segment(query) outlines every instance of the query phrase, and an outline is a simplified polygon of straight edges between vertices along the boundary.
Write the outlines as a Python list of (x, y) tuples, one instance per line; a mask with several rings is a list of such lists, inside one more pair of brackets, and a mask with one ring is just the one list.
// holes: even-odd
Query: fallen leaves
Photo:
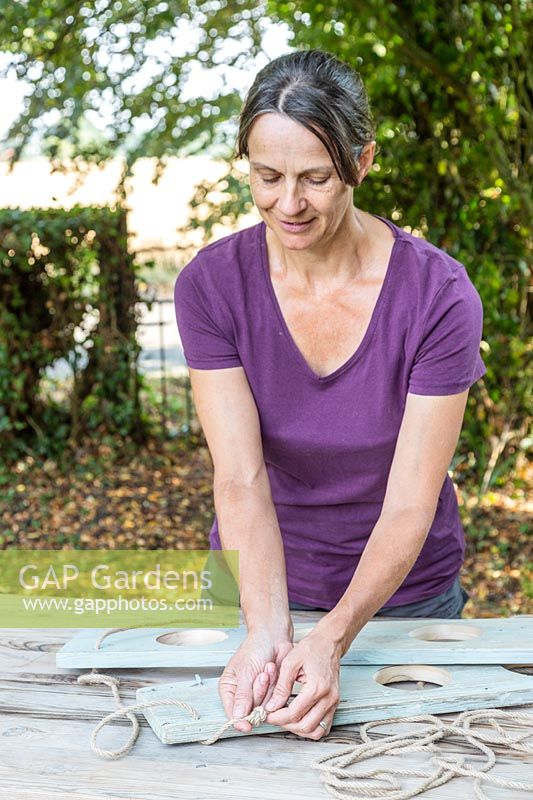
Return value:
[[(30, 456), (18, 464), (11, 476), (1, 475), (2, 487), (0, 502), (0, 548), (13, 547), (47, 549), (101, 548), (108, 549), (203, 549), (209, 547), (208, 534), (213, 519), (211, 458), (204, 444), (191, 447), (181, 440), (168, 441), (149, 441), (144, 448), (129, 449), (121, 443), (87, 443), (69, 456), (61, 466), (50, 458), (40, 462)], [(466, 617), (498, 616), (533, 612), (531, 570), (533, 559), (530, 520), (531, 503), (525, 491), (510, 485), (499, 491), (492, 490), (480, 500), (461, 487), (459, 497), (462, 515), (467, 532), (467, 550), (462, 580), (471, 597), (465, 609)], [(522, 475), (522, 483), (528, 485), (528, 475)]]

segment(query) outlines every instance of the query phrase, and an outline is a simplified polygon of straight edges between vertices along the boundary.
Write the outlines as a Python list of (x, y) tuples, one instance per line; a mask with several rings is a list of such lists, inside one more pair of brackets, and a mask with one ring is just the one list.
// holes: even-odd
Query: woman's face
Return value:
[(255, 120), (250, 130), (248, 141), (251, 192), (259, 214), (287, 249), (302, 250), (323, 245), (332, 237), (347, 214), (351, 214), (353, 188), (342, 182), (337, 173), (327, 149), (317, 137), (303, 126), (284, 115), (273, 112), (263, 114)]

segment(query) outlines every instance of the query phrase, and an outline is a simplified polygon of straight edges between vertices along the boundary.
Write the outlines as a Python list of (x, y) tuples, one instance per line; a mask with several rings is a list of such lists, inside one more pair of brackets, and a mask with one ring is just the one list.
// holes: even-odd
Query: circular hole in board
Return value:
[(192, 629), (186, 630), (172, 631), (156, 637), (156, 641), (164, 645), (177, 646), (198, 646), (219, 643), (227, 639), (228, 635), (223, 631), (207, 629)]
[(516, 674), (520, 674), (529, 676), (533, 676), (533, 665), (515, 664), (503, 664), (501, 667)]
[(443, 642), (465, 641), (477, 638), (482, 635), (482, 629), (473, 625), (458, 625), (443, 623), (440, 624), (430, 625), (417, 628), (409, 632), (409, 636), (421, 640), (431, 642)]
[(435, 688), (440, 688), (451, 683), (452, 677), (448, 670), (438, 667), (427, 665), (404, 665), (402, 666), (394, 666), (382, 668), (375, 673), (373, 677), (376, 682), (393, 689), (398, 688), (404, 690), (415, 690)]

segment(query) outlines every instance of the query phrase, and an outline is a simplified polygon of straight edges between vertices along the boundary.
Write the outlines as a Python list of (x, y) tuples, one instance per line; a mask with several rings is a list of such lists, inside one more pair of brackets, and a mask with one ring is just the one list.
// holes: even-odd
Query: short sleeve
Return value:
[(222, 298), (216, 296), (216, 290), (211, 286), (202, 285), (202, 276), (201, 263), (196, 258), (186, 266), (177, 277), (174, 288), (174, 301), (176, 320), (187, 364), (194, 369), (216, 369), (242, 366), (227, 317), (221, 308)]
[(486, 369), (480, 355), (483, 321), (483, 311), (480, 298), (464, 268), (460, 268), (449, 278), (434, 298), (425, 319), (419, 344), (410, 374), (408, 392), (421, 395), (447, 395), (464, 392), (484, 374)]

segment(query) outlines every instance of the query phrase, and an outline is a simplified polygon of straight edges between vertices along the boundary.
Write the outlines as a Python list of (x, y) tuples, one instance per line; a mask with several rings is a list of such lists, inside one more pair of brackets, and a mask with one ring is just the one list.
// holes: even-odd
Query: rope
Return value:
[[(497, 719), (519, 725), (531, 726), (531, 717), (497, 709), (462, 712), (452, 723), (446, 723), (437, 717), (429, 715), (370, 722), (361, 726), (360, 731), (363, 742), (321, 757), (311, 766), (319, 771), (322, 782), (329, 793), (338, 800), (366, 800), (370, 798), (385, 798), (389, 800), (408, 800), (428, 790), (444, 784), (459, 776), (472, 778), (476, 800), (488, 800), (482, 785), (483, 781), (498, 787), (533, 792), (533, 783), (502, 779), (488, 773), (496, 763), (496, 754), (487, 744), (503, 747), (513, 752), (533, 754), (533, 743), (525, 743), (526, 739), (533, 737), (533, 731), (511, 737)], [(414, 752), (429, 752), (434, 754), (431, 759), (435, 769), (427, 771), (383, 767), (356, 771), (350, 768), (365, 760), (384, 755), (402, 755)], [(466, 764), (464, 754), (444, 754), (435, 743), (452, 737), (463, 739), (486, 757), (486, 761), (477, 769)], [(422, 729), (404, 734), (391, 734), (373, 741), (367, 733), (371, 728), (388, 724), (402, 724), (407, 723), (426, 723)], [(415, 777), (424, 779), (414, 788), (403, 788), (397, 777)], [(475, 723), (488, 723), (499, 735), (471, 729)]]
[[(99, 673), (94, 669), (89, 673), (79, 676), (77, 682), (82, 685), (104, 685), (110, 688), (116, 703), (117, 709), (103, 718), (96, 726), (91, 735), (91, 748), (96, 755), (112, 760), (116, 760), (130, 752), (138, 738), (140, 731), (139, 723), (135, 713), (155, 706), (170, 705), (179, 707), (188, 712), (194, 721), (200, 718), (196, 709), (188, 703), (177, 699), (163, 699), (148, 701), (131, 705), (126, 707), (122, 703), (119, 691), (120, 680), (115, 677)], [(97, 738), (100, 731), (109, 723), (119, 718), (127, 718), (131, 723), (132, 728), (129, 740), (120, 748), (116, 750), (104, 750), (97, 745)], [(261, 706), (257, 706), (245, 717), (232, 719), (225, 722), (215, 734), (208, 739), (199, 743), (209, 745), (217, 741), (236, 721), (248, 720), (254, 727), (265, 721), (269, 713)]]
[[(520, 733), (512, 738), (498, 720), (516, 725), (531, 726), (531, 716), (495, 709), (462, 712), (450, 724), (435, 716), (424, 715), (381, 721), (372, 721), (361, 726), (360, 731), (363, 741), (322, 757), (312, 764), (312, 768), (319, 770), (322, 783), (330, 794), (338, 800), (367, 800), (371, 798), (383, 798), (387, 800), (408, 800), (428, 790), (444, 784), (456, 777), (469, 777), (473, 779), (475, 796), (478, 800), (488, 800), (482, 786), (483, 780), (497, 787), (533, 792), (533, 783), (507, 780), (488, 774), (496, 762), (496, 756), (489, 744), (506, 748), (512, 752), (533, 754), (533, 744), (525, 741), (533, 737), (533, 731)], [(163, 699), (123, 706), (119, 691), (119, 679), (99, 673), (95, 669), (90, 673), (79, 676), (78, 683), (85, 685), (107, 685), (111, 690), (118, 708), (98, 723), (91, 736), (91, 747), (97, 756), (114, 760), (129, 753), (139, 736), (140, 726), (135, 713), (155, 706), (170, 705), (182, 708), (195, 720), (200, 719), (197, 710), (188, 703), (175, 699)], [(434, 754), (431, 759), (435, 768), (430, 771), (381, 767), (364, 771), (349, 770), (355, 765), (370, 758), (386, 755), (402, 755), (416, 752), (428, 752)], [(126, 744), (114, 751), (101, 749), (96, 742), (99, 733), (110, 721), (125, 717), (132, 723), (132, 732)], [(486, 762), (476, 769), (465, 764), (467, 756), (461, 754), (444, 754), (435, 744), (448, 738), (462, 738), (486, 757)], [(199, 742), (208, 746), (217, 741), (237, 721), (247, 720), (255, 727), (265, 721), (269, 713), (261, 706), (256, 706), (247, 717), (228, 720), (209, 739)], [(425, 723), (422, 729), (403, 734), (391, 734), (376, 740), (369, 738), (368, 731), (374, 727), (408, 723)], [(414, 788), (403, 788), (397, 777), (414, 777), (424, 779)], [(496, 733), (471, 728), (477, 723), (487, 723)]]
[[(533, 731), (513, 737), (499, 724), (498, 719), (519, 725), (531, 726), (531, 717), (496, 709), (463, 712), (449, 725), (433, 715), (425, 715), (366, 723), (359, 728), (363, 742), (324, 756), (313, 763), (312, 768), (319, 770), (322, 783), (330, 794), (338, 800), (367, 800), (371, 798), (383, 798), (387, 800), (407, 800), (446, 783), (456, 777), (472, 777), (476, 800), (488, 800), (482, 785), (483, 781), (498, 787), (533, 792), (533, 783), (507, 780), (488, 774), (496, 762), (496, 755), (487, 744), (503, 747), (512, 752), (533, 754), (533, 745), (524, 741), (533, 737)], [(155, 706), (170, 705), (180, 707), (196, 721), (200, 716), (193, 706), (177, 699), (163, 699), (144, 702), (124, 707), (120, 698), (119, 679), (93, 671), (78, 677), (78, 683), (85, 685), (106, 685), (111, 689), (117, 708), (98, 723), (91, 735), (91, 749), (100, 757), (115, 760), (130, 752), (138, 738), (140, 727), (135, 713)], [(355, 765), (369, 759), (385, 755), (402, 755), (416, 752), (428, 752), (434, 754), (431, 759), (435, 769), (428, 771), (381, 767), (364, 771), (349, 770)], [(121, 748), (111, 751), (100, 748), (96, 741), (99, 733), (108, 723), (121, 718), (129, 719), (132, 726), (130, 738)], [(466, 756), (461, 754), (444, 754), (435, 744), (448, 738), (462, 738), (487, 758), (478, 769), (466, 765)], [(235, 722), (245, 720), (256, 726), (265, 721), (268, 714), (262, 706), (256, 706), (247, 717), (227, 720), (214, 735), (200, 743), (207, 745), (215, 744)], [(406, 723), (426, 723), (423, 729), (405, 734), (391, 734), (374, 741), (366, 733), (373, 727)], [(99, 650), (103, 642), (109, 635), (133, 628), (114, 628), (104, 632), (95, 643), (95, 649)], [(399, 777), (423, 779), (418, 786), (403, 789)], [(496, 731), (497, 735), (471, 729), (472, 724), (486, 723)]]

